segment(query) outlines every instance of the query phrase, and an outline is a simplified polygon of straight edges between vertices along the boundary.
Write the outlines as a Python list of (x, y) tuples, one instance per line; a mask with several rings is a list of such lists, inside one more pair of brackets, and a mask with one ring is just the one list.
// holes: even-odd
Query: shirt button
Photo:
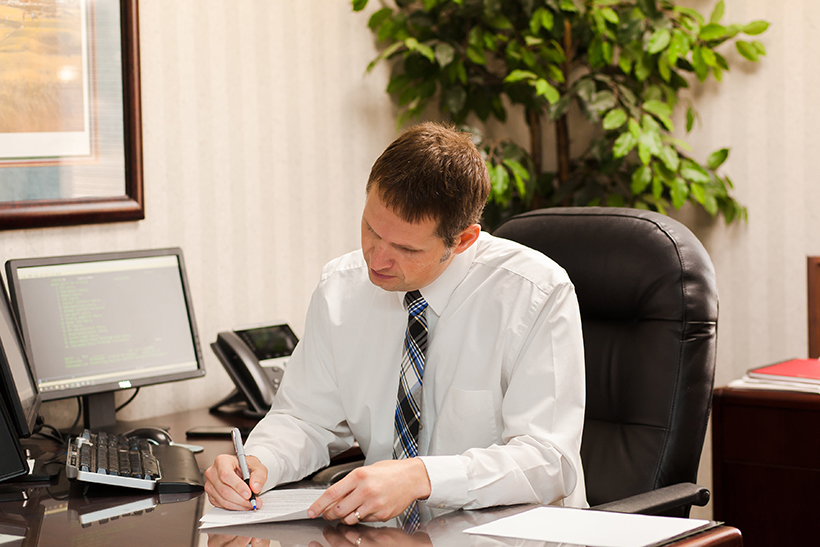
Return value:
[(442, 509), (446, 507), (445, 503), (439, 503), (437, 507)]
[(422, 430), (424, 429), (423, 423), (422, 425), (420, 422), (419, 427), (419, 429)]

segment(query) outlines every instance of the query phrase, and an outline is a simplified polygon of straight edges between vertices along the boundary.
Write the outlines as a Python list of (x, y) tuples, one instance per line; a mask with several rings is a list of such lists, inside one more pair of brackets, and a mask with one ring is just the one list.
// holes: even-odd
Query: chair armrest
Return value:
[(672, 509), (684, 508), (692, 505), (705, 506), (711, 497), (708, 489), (692, 483), (680, 483), (611, 502), (592, 507), (593, 510), (627, 513), (634, 513), (650, 515), (656, 515), (664, 513)]
[(334, 465), (325, 468), (319, 471), (309, 478), (313, 482), (324, 484), (332, 484), (340, 480), (350, 472), (364, 464), (364, 460), (358, 460)]

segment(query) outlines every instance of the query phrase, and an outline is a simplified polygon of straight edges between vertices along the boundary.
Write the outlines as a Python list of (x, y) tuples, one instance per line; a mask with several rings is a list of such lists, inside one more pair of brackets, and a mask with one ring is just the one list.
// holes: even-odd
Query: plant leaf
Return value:
[(513, 83), (518, 82), (524, 80), (529, 80), (536, 79), (537, 75), (532, 72), (518, 69), (511, 72), (506, 78), (503, 79), (504, 83)]
[(613, 145), (613, 154), (615, 158), (620, 158), (625, 156), (634, 148), (637, 143), (637, 140), (631, 132), (627, 132), (622, 134), (618, 137)]
[(660, 52), (668, 46), (671, 40), (671, 32), (665, 28), (658, 28), (651, 36), (646, 46), (647, 53), (654, 54)]
[(678, 153), (670, 146), (664, 146), (661, 151), (659, 156), (665, 166), (672, 172), (676, 172), (680, 164)]
[(544, 79), (537, 79), (535, 83), (536, 92), (538, 96), (544, 96), (551, 105), (556, 104), (560, 98), (560, 92), (556, 88), (552, 86)]
[(684, 180), (679, 177), (676, 177), (671, 189), (672, 204), (676, 209), (680, 209), (685, 203), (690, 193), (689, 187)]
[(716, 40), (723, 37), (726, 34), (727, 30), (725, 27), (716, 23), (710, 23), (703, 27), (702, 28), (699, 35), (700, 39), (706, 41)]
[(441, 42), (435, 46), (435, 58), (439, 65), (439, 66), (444, 67), (448, 65), (453, 61), (455, 54), (455, 49), (449, 44), (445, 42)]
[(652, 172), (650, 167), (646, 166), (641, 166), (633, 172), (631, 180), (631, 190), (634, 195), (640, 195), (648, 186), (652, 180)]
[[(375, 30), (379, 28), (386, 19), (392, 15), (392, 9), (388, 8), (384, 8), (375, 12), (370, 18), (368, 22), (368, 26), (371, 30)], [(366, 4), (367, 0), (365, 0)]]
[(618, 108), (609, 111), (603, 120), (603, 128), (606, 130), (610, 130), (615, 129), (622, 126), (627, 120), (627, 115), (624, 110)]
[(728, 157), (729, 153), (729, 148), (722, 148), (712, 153), (707, 160), (707, 164), (708, 168), (712, 170), (716, 170), (725, 162)]
[(739, 53), (745, 58), (751, 61), (755, 62), (759, 62), (759, 55), (757, 50), (751, 43), (739, 40), (736, 43), (736, 47)]
[(710, 23), (718, 23), (722, 18), (724, 14), (725, 10), (725, 5), (724, 0), (720, 0), (715, 6), (711, 14), (710, 19)]
[(686, 115), (686, 129), (687, 133), (691, 131), (693, 127), (696, 118), (694, 109), (691, 106), (687, 108)]
[(605, 20), (616, 25), (620, 23), (620, 19), (617, 13), (613, 9), (609, 8), (604, 8), (600, 10), (601, 14)]
[(701, 166), (694, 162), (690, 161), (686, 161), (682, 166), (680, 172), (682, 176), (694, 183), (708, 184), (711, 180), (708, 174)]
[(745, 34), (750, 35), (757, 35), (761, 34), (767, 30), (770, 24), (766, 21), (761, 20), (757, 20), (750, 23), (744, 26), (742, 30)]
[(467, 94), (465, 89), (460, 86), (449, 88), (444, 95), (444, 102), (448, 110), (454, 115), (458, 114), (463, 108), (466, 102)]
[(353, 11), (361, 11), (367, 6), (368, 0), (352, 0), (351, 4), (352, 2)]

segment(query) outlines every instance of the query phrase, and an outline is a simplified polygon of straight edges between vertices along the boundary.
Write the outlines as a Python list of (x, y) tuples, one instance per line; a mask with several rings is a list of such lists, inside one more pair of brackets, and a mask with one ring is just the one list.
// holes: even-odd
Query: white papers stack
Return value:
[(740, 379), (729, 382), (729, 387), (741, 389), (752, 389), (782, 391), (793, 391), (820, 394), (820, 385), (801, 382), (791, 382), (783, 380), (769, 381), (763, 379), (753, 378), (745, 375)]
[(596, 547), (644, 547), (651, 546), (710, 525), (710, 521), (703, 520), (640, 515), (547, 506), (538, 508), (465, 530), (466, 533), (506, 537)]
[(320, 489), (293, 489), (289, 490), (272, 490), (258, 497), (262, 500), (262, 505), (259, 510), (239, 511), (231, 511), (219, 508), (213, 508), (200, 519), (202, 529), (238, 525), (271, 522), (279, 522), (303, 519), (308, 519), (307, 510), (314, 501), (320, 497), (324, 490)]

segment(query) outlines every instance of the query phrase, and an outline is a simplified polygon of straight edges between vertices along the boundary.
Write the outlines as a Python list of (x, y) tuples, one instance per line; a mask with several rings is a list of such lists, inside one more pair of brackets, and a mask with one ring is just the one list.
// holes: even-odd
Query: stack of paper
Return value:
[(792, 359), (787, 361), (751, 370), (741, 379), (730, 382), (729, 387), (748, 389), (777, 390), (797, 391), (820, 394), (820, 359)]

